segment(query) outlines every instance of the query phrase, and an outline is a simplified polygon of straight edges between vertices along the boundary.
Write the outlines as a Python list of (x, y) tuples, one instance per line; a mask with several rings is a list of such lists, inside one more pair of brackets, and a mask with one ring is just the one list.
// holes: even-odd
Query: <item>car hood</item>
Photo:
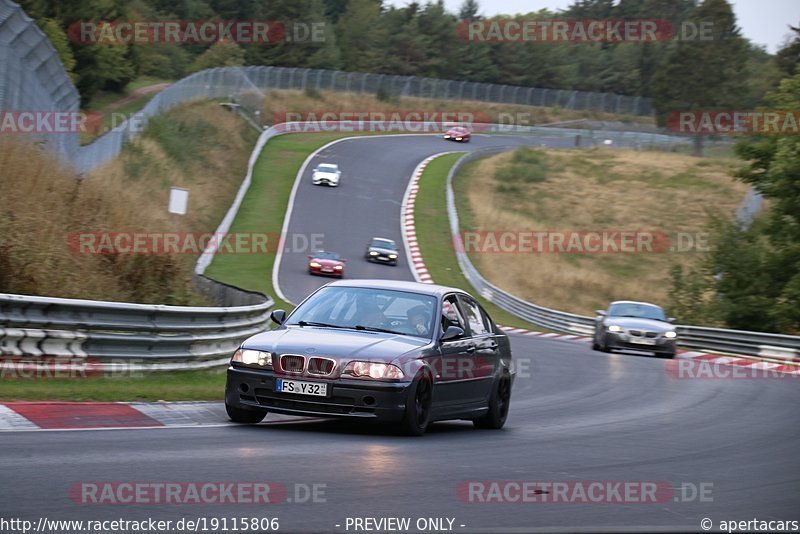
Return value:
[(325, 356), (350, 360), (357, 359), (382, 360), (388, 363), (400, 356), (430, 344), (431, 340), (410, 336), (317, 327), (302, 327), (292, 326), (255, 335), (243, 343), (244, 348), (274, 352), (279, 354), (290, 353), (311, 356)]
[(674, 326), (670, 323), (667, 322), (643, 318), (623, 317), (608, 317), (605, 321), (605, 325), (617, 325), (626, 329), (634, 329), (661, 332), (672, 330), (674, 330)]

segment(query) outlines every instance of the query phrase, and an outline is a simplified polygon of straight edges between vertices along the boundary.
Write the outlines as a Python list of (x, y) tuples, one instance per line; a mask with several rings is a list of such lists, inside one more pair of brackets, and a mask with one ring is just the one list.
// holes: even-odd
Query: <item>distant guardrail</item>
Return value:
[[(472, 152), (461, 157), (453, 166), (448, 173), (446, 199), (451, 233), (459, 267), (466, 278), (479, 294), (502, 309), (534, 325), (558, 332), (584, 336), (591, 336), (594, 330), (595, 318), (560, 311), (540, 306), (517, 297), (486, 280), (472, 263), (462, 243), (458, 216), (452, 184), (454, 178), (463, 165), (473, 160), (513, 149), (509, 147), (499, 147)], [(679, 344), (685, 348), (785, 360), (800, 360), (800, 337), (787, 335), (686, 325), (677, 325)]]

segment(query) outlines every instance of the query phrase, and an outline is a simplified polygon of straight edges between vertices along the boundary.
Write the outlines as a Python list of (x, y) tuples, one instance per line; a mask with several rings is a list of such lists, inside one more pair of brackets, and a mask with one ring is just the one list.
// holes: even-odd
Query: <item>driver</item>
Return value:
[(426, 335), (429, 333), (430, 319), (430, 314), (425, 306), (420, 305), (412, 308), (407, 312), (408, 322), (417, 334), (422, 335)]

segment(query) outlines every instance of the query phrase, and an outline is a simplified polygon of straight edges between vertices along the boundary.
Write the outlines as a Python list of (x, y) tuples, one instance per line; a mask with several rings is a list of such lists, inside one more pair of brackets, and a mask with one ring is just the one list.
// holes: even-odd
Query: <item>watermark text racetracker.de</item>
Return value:
[(285, 484), (277, 482), (209, 481), (84, 481), (73, 484), (68, 491), (70, 499), (75, 503), (82, 506), (125, 505), (251, 505), (322, 503), (327, 501), (327, 484), (318, 482)]
[(463, 231), (456, 240), (455, 247), (458, 252), (493, 254), (613, 254), (617, 253), (630, 254), (680, 252), (702, 252), (710, 250), (708, 232), (678, 232), (671, 234), (659, 230), (621, 229), (571, 230), (549, 230), (506, 230), (484, 231)]
[(710, 41), (714, 39), (713, 22), (707, 21), (700, 22), (686, 21), (678, 27), (668, 20), (652, 19), (520, 19), (495, 19), (461, 20), (456, 27), (456, 35), (463, 41), (474, 43), (649, 43), (678, 40), (683, 41)]
[(683, 134), (702, 135), (734, 135), (738, 134), (793, 135), (800, 134), (800, 110), (779, 110), (775, 109), (757, 110), (700, 110), (673, 111), (668, 114), (666, 120), (667, 127), (673, 131)]
[(278, 131), (286, 133), (374, 132), (440, 133), (454, 126), (463, 126), (473, 131), (484, 131), (489, 129), (493, 120), (490, 114), (476, 110), (459, 110), (445, 111), (400, 109), (402, 110), (361, 110), (349, 111), (327, 110), (286, 111), (276, 113), (273, 117), (273, 123)]
[(279, 232), (176, 232), (172, 231), (160, 232), (125, 232), (92, 231), (70, 233), (67, 238), (68, 249), (75, 254), (122, 255), (158, 255), (183, 254), (198, 255), (213, 249), (215, 254), (273, 254), (279, 251), (289, 253), (304, 253), (322, 249), (325, 235), (314, 233), (295, 233), (283, 235)]
[(712, 356), (714, 360), (688, 359), (669, 360), (666, 364), (666, 372), (670, 378), (679, 379), (715, 380), (720, 379), (800, 379), (800, 366), (796, 365), (780, 364), (732, 358)]
[[(41, 354), (34, 357), (6, 354), (3, 350), (0, 354), (0, 380), (84, 380), (102, 378), (136, 377), (143, 376), (143, 369), (149, 362), (144, 359), (135, 358), (127, 359), (116, 358), (101, 360), (95, 357), (65, 356), (60, 356)], [(70, 346), (67, 340), (64, 345)], [(6, 334), (6, 344), (8, 341)]]
[(85, 20), (73, 22), (68, 28), (68, 37), (74, 44), (81, 45), (210, 45), (219, 42), (229, 42), (244, 45), (266, 45), (289, 42), (296, 43), (321, 43), (326, 41), (329, 29), (326, 21), (296, 21), (288, 22), (273, 20), (118, 20), (93, 21)]
[(670, 502), (713, 502), (714, 482), (682, 482), (675, 484), (665, 481), (604, 480), (473, 480), (460, 482), (456, 488), (456, 495), (459, 501), (470, 504), (656, 504)]
[(124, 113), (114, 112), (105, 116), (99, 112), (26, 110), (4, 111), (0, 110), (0, 134), (81, 134), (85, 133), (99, 135), (113, 129), (119, 129), (123, 128), (130, 133), (138, 133), (142, 132), (146, 123), (146, 116), (141, 113)]

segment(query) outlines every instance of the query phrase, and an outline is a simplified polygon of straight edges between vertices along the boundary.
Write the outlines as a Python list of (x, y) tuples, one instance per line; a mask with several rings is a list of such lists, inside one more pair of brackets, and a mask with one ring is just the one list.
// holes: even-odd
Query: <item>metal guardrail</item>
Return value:
[(0, 295), (0, 352), (4, 359), (38, 365), (52, 365), (53, 358), (86, 361), (96, 369), (111, 370), (118, 368), (147, 371), (213, 367), (226, 364), (230, 356), (244, 339), (266, 329), (273, 300), (263, 295), (250, 294), (259, 303), (234, 307), (200, 307), (153, 305), (4, 294)]
[[(586, 336), (593, 334), (595, 318), (546, 308), (519, 298), (499, 288), (484, 278), (470, 260), (461, 240), (459, 221), (452, 184), (454, 178), (463, 165), (473, 160), (519, 147), (498, 147), (469, 153), (460, 158), (452, 167), (447, 178), (446, 201), (452, 239), (460, 269), (469, 282), (481, 296), (512, 314), (540, 327), (563, 333)], [(800, 360), (800, 337), (785, 335), (686, 325), (677, 325), (679, 345), (684, 348), (736, 354), (770, 359)]]

